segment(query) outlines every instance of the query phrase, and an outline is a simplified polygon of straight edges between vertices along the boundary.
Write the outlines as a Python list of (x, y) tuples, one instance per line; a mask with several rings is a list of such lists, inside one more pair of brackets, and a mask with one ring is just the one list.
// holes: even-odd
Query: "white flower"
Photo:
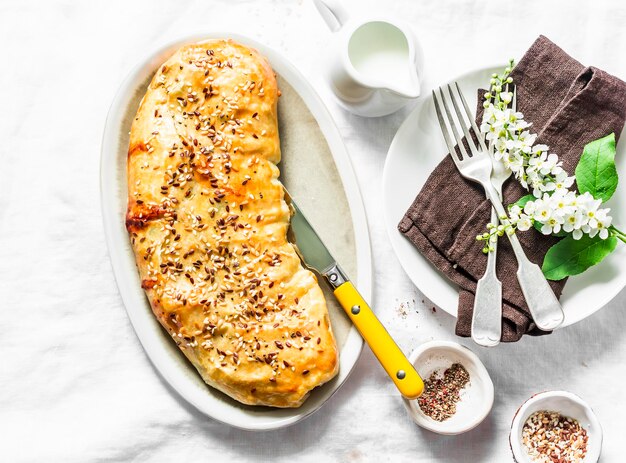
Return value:
[(541, 223), (546, 223), (550, 219), (552, 215), (552, 211), (549, 206), (547, 202), (539, 200), (541, 202), (537, 206), (534, 212), (533, 217), (535, 220)]
[(597, 200), (588, 192), (586, 192), (578, 196), (577, 201), (578, 206), (584, 210), (589, 211), (594, 211), (598, 208), (601, 203), (601, 200)]
[(552, 170), (557, 167), (558, 163), (559, 163), (557, 154), (551, 153), (547, 156), (547, 158), (544, 162), (540, 170), (540, 173), (545, 176), (551, 173)]
[(589, 221), (589, 225), (598, 232), (601, 239), (607, 239), (609, 235), (608, 227), (612, 224), (612, 217), (607, 214), (611, 210), (607, 208), (605, 209), (601, 209), (596, 211), (594, 218)]
[(579, 230), (583, 224), (583, 215), (581, 211), (575, 211), (575, 212), (566, 216), (563, 225), (563, 230), (566, 232), (580, 231), (582, 236), (582, 231)]
[(531, 124), (523, 120), (523, 114), (521, 113), (516, 113), (516, 117), (520, 118), (516, 121), (515, 128), (516, 131), (522, 131), (530, 127), (532, 125)]
[(519, 173), (522, 172), (524, 159), (516, 153), (509, 153), (507, 157), (507, 154), (502, 160), (506, 167), (515, 173)]
[(555, 190), (557, 186), (556, 183), (555, 183), (551, 181), (547, 181), (547, 182), (540, 184), (540, 189), (543, 191), (553, 191)]
[(531, 218), (527, 215), (526, 214), (522, 214), (519, 218), (516, 223), (517, 228), (521, 231), (525, 231), (531, 228), (532, 226), (532, 222)]
[(532, 147), (535, 141), (537, 136), (536, 134), (532, 134), (528, 131), (524, 131), (518, 136), (521, 143), (520, 148), (521, 151), (527, 154), (531, 153)]
[(575, 197), (575, 193), (566, 190), (558, 189), (554, 193), (550, 198), (553, 209), (555, 215), (563, 218), (570, 215), (575, 211), (575, 207), (571, 205), (573, 197)]
[[(547, 151), (542, 148), (546, 145), (536, 145), (532, 150), (533, 155), (528, 161), (529, 170), (530, 169), (537, 171), (544, 176), (548, 175), (558, 164), (558, 157), (556, 154), (552, 153), (548, 155)], [(537, 149), (537, 147), (541, 147), (541, 149)]]
[(595, 236), (596, 232), (592, 231), (596, 228), (597, 223), (596, 216), (598, 208), (601, 204), (601, 200), (596, 200), (586, 191), (582, 198), (578, 197), (578, 203), (579, 207), (586, 219), (590, 231), (583, 229), (586, 233), (589, 233), (591, 237)]
[(515, 221), (519, 218), (522, 211), (522, 209), (516, 204), (509, 209), (509, 217), (510, 219)]
[(559, 233), (563, 222), (563, 219), (553, 214), (541, 227), (541, 232), (546, 235), (554, 233)]
[(536, 210), (537, 204), (535, 201), (530, 201), (526, 203), (524, 207), (524, 213), (528, 215), (534, 215), (534, 211)]
[(609, 232), (607, 228), (603, 228), (599, 230), (599, 235), (601, 239), (607, 239), (609, 235)]
[(560, 162), (559, 165), (555, 166), (550, 173), (552, 176), (556, 178), (560, 173), (564, 171), (562, 167)]
[(567, 189), (573, 185), (575, 178), (574, 176), (568, 176), (566, 172), (562, 168), (556, 167), (561, 170), (559, 171), (555, 175), (554, 170), (550, 173), (555, 177), (555, 184), (557, 190), (563, 189)]

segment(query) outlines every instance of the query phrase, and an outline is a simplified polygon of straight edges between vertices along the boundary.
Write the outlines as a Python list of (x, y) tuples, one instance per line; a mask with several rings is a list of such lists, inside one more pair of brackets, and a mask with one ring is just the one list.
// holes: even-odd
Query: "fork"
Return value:
[[(487, 263), (484, 275), (478, 280), (475, 295), (471, 328), (471, 337), (477, 344), (487, 347), (492, 347), (500, 343), (502, 327), (502, 285), (496, 274), (497, 250), (497, 241), (488, 244), (493, 248), (487, 255)], [(505, 165), (494, 158), (494, 143), (490, 142), (487, 147), (492, 163), (491, 182), (498, 194), (500, 201), (502, 201), (502, 188), (505, 181), (511, 176), (512, 172)], [(490, 222), (496, 227), (499, 223), (498, 215), (492, 206)], [(513, 87), (512, 110), (516, 111), (516, 87)], [(508, 83), (505, 90), (509, 91)], [(477, 132), (475, 136), (482, 136)]]
[[(494, 207), (498, 216), (506, 217), (507, 215), (497, 192), (491, 182), (492, 162), (483, 138), (478, 136), (478, 147), (474, 141), (459, 106), (458, 99), (461, 101), (472, 128), (476, 134), (480, 133), (465, 99), (457, 83), (455, 83), (456, 90), (460, 98), (455, 97), (452, 87), (447, 85), (448, 94), (456, 115), (456, 122), (451, 112), (442, 88), (439, 88), (440, 97), (450, 129), (459, 149), (458, 156), (445, 122), (437, 94), (433, 90), (433, 98), (438, 119), (445, 141), (454, 162), (462, 176), (481, 185), (484, 189), (487, 197)], [(539, 267), (528, 259), (516, 235), (505, 233), (510, 242), (518, 263), (517, 278), (534, 321), (538, 328), (545, 331), (550, 331), (561, 325), (565, 317), (559, 302)], [(471, 156), (467, 151), (456, 127), (461, 128), (466, 140)]]

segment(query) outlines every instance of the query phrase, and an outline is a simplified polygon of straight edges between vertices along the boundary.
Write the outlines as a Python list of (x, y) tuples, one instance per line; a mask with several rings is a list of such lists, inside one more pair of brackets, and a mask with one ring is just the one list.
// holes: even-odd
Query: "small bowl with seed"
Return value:
[(509, 440), (514, 459), (518, 463), (596, 463), (600, 456), (602, 444), (602, 428), (592, 409), (579, 397), (567, 391), (549, 391), (534, 395), (519, 408), (513, 419)]
[(404, 404), (410, 416), (416, 424), (433, 432), (446, 435), (455, 435), (471, 430), (483, 421), (490, 411), (494, 400), (494, 387), (488, 372), (478, 357), (469, 349), (455, 342), (441, 341), (432, 341), (422, 345), (412, 352), (409, 358), (424, 381), (424, 390), (421, 396), (415, 400), (404, 399)]

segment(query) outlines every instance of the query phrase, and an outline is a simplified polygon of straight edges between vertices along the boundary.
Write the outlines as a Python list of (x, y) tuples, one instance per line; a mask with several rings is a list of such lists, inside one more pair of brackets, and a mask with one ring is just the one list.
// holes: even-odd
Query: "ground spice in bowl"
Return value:
[(545, 411), (538, 411), (530, 416), (526, 421), (522, 431), (522, 442), (530, 459), (534, 463), (582, 463), (587, 453), (588, 436), (586, 431), (576, 419), (564, 416), (557, 412)]
[(454, 363), (441, 374), (440, 370), (433, 372), (430, 376), (424, 383), (424, 390), (421, 396), (417, 399), (419, 407), (424, 414), (436, 421), (445, 421), (456, 413), (457, 404), (460, 400), (460, 395), (461, 391), (469, 383), (470, 375), (462, 364), (458, 363)]

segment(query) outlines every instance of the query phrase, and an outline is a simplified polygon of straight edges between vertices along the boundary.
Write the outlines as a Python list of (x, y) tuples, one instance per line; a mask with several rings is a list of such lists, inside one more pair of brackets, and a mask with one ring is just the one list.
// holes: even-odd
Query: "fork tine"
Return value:
[(439, 90), (441, 98), (447, 118), (449, 124), (457, 145), (461, 153), (461, 160), (465, 159), (469, 157), (469, 155), (466, 150), (461, 137), (456, 129), (456, 127), (454, 119), (445, 98), (442, 88), (440, 86)]
[[(487, 143), (489, 155), (494, 156), (495, 144), (493, 140), (487, 140), (487, 134), (484, 134), (484, 143)], [(490, 86), (488, 92), (489, 90), (490, 95), (491, 95), (488, 101), (491, 102), (495, 101), (495, 97), (493, 95), (492, 86)]]
[(478, 150), (470, 133), (467, 124), (464, 119), (457, 102), (457, 98), (455, 97), (451, 86), (448, 84), (447, 86), (449, 95), (451, 100), (458, 119), (459, 124), (464, 134), (467, 141), (468, 146), (472, 154), (476, 155)]
[(457, 81), (455, 85), (465, 111), (477, 138), (482, 148), (487, 152), (487, 148), (485, 144), (484, 135), (480, 131), (475, 121), (475, 117), (473, 116), (461, 90)]
[(449, 151), (455, 162), (457, 161), (457, 157), (454, 148), (454, 143), (451, 141), (449, 133), (444, 120), (438, 100), (438, 97), (433, 89), (432, 94), (436, 112), (443, 136)]

